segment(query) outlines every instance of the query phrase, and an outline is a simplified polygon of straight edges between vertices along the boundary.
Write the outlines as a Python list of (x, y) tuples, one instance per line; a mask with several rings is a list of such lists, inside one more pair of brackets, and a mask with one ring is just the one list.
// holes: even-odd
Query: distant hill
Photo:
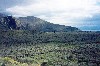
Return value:
[(61, 32), (72, 31), (80, 31), (78, 28), (69, 26), (62, 25), (56, 24), (51, 23), (36, 17), (32, 16), (28, 16), (26, 17), (21, 17), (17, 18), (18, 23), (20, 27), (20, 29), (28, 30), (32, 30), (41, 31), (50, 32), (54, 31), (58, 32), (63, 31)]
[(9, 30), (7, 29), (14, 30), (12, 29), (17, 30), (31, 30), (38, 31), (51, 32), (61, 32), (74, 31), (80, 31), (78, 28), (69, 26), (62, 25), (56, 24), (51, 23), (41, 19), (33, 16), (21, 17), (16, 18), (11, 16), (5, 16), (2, 14), (0, 14), (0, 27), (3, 31), (4, 29)]

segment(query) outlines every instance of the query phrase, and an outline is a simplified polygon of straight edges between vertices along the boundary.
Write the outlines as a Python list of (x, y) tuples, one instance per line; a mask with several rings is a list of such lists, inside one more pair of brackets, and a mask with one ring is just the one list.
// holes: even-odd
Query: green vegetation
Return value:
[[(3, 62), (1, 63), (10, 64), (8, 63), (14, 64), (18, 64), (16, 65), (20, 64), (24, 64), (25, 63), (31, 65), (29, 64), (34, 64), (32, 65), (36, 64), (40, 65), (41, 64), (44, 62), (48, 62), (47, 63), (48, 66), (52, 65), (50, 66), (61, 65), (68, 65), (70, 66), (76, 64), (76, 66), (78, 61), (74, 54), (72, 54), (72, 50), (77, 49), (75, 48), (79, 48), (75, 45), (69, 45), (65, 43), (44, 43), (40, 44), (28, 45), (27, 46), (23, 44), (22, 44), (18, 46), (19, 45), (15, 45), (8, 47), (1, 48), (3, 49), (1, 51), (0, 49), (1, 55), (4, 54), (3, 56), (6, 56), (3, 58)], [(17, 61), (12, 60), (14, 59)], [(69, 58), (70, 57), (72, 58)]]
[(45, 43), (52, 42), (65, 43), (74, 44), (87, 43), (85, 44), (90, 43), (100, 43), (100, 32), (54, 32), (56, 33), (52, 32), (36, 32), (32, 31), (20, 30), (7, 30), (9, 31), (4, 31), (0, 32), (1, 33), (0, 36), (1, 40), (0, 41), (1, 44), (5, 43), (3, 44), (9, 44), (7, 45), (11, 44), (15, 44), (18, 43), (16, 44), (24, 43), (28, 43), (26, 44), (30, 43), (32, 44), (33, 43)]
[(1, 66), (99, 66), (100, 62), (100, 33), (98, 32), (38, 32), (22, 30), (9, 30), (7, 31), (1, 31), (0, 34), (0, 60), (1, 58), (0, 62)]
[[(56, 43), (50, 42), (52, 43), (43, 43), (35, 44), (31, 44), (25, 45), (27, 44), (22, 44), (18, 45), (20, 44), (13, 45), (6, 47), (2, 47), (2, 49), (0, 51), (1, 54), (0, 54), (2, 58), (0, 58), (1, 60), (0, 62), (1, 64), (5, 64), (7, 66), (35, 66), (33, 65), (37, 66), (41, 65), (42, 66), (41, 64), (46, 63), (46, 66), (94, 66), (99, 64), (100, 49), (99, 45), (91, 44), (86, 44), (82, 45), (76, 44), (73, 45), (65, 43), (58, 43), (54, 42)], [(93, 58), (95, 55), (96, 59)]]

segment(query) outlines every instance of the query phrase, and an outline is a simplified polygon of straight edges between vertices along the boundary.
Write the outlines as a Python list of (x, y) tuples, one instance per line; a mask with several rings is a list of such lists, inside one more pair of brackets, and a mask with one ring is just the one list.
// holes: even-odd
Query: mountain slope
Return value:
[(17, 23), (20, 25), (20, 29), (31, 30), (43, 31), (48, 32), (57, 31), (55, 32), (60, 32), (63, 31), (61, 32), (72, 31), (81, 31), (79, 29), (75, 27), (67, 26), (63, 25), (55, 24), (48, 22), (36, 17), (32, 16), (28, 16), (26, 17), (20, 17), (16, 20), (20, 23)]
[(47, 32), (61, 32), (74, 31), (80, 31), (78, 28), (69, 26), (62, 25), (56, 24), (51, 23), (41, 19), (33, 16), (21, 17), (17, 18), (10, 16), (5, 16), (2, 14), (0, 14), (0, 29), (5, 30), (9, 30), (7, 29), (14, 30), (18, 30), (16, 29), (23, 30), (32, 30), (40, 32), (40, 31)]
[(5, 30), (10, 30), (17, 29), (17, 25), (15, 19), (11, 16), (1, 16), (0, 19), (0, 29)]

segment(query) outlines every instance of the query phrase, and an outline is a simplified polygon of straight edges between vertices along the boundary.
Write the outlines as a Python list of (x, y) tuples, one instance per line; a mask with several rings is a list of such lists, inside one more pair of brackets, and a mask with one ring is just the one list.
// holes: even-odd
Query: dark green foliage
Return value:
[(85, 44), (80, 46), (79, 49), (73, 51), (73, 52), (76, 56), (78, 60), (78, 62), (79, 64), (86, 63), (87, 66), (99, 66), (100, 64), (100, 56), (99, 58), (100, 54), (100, 45), (98, 44), (94, 44), (96, 43), (92, 44)]
[(70, 43), (75, 44), (75, 43), (79, 44), (82, 43), (91, 43), (89, 44), (94, 43), (98, 43), (96, 44), (100, 43), (100, 33), (96, 32), (54, 32), (56, 33), (52, 32), (36, 32), (32, 31), (20, 30), (12, 30), (8, 31), (1, 31), (0, 38), (1, 38), (0, 43), (2, 44), (6, 44), (10, 45), (8, 44), (23, 43), (42, 43), (55, 42), (66, 43)]
[(47, 66), (47, 62), (44, 62), (40, 65), (43, 66)]
[[(34, 63), (41, 64), (42, 66), (44, 65), (48, 65), (46, 66), (53, 65), (51, 66), (58, 65), (65, 65), (69, 63), (67, 62), (73, 63), (71, 62), (75, 62), (75, 64), (77, 64), (77, 60), (73, 54), (72, 56), (72, 50), (74, 50), (76, 46), (77, 49), (77, 46), (75, 45), (71, 45), (59, 43), (40, 43), (38, 44), (32, 44), (28, 45), (22, 44), (12, 45), (8, 47), (2, 47), (1, 51), (0, 49), (1, 54), (0, 55), (3, 57), (9, 57), (17, 61), (22, 63), (33, 64), (33, 63), (36, 64)], [(67, 57), (70, 57), (71, 55), (72, 57), (71, 59), (67, 59)], [(0, 45), (3, 46), (5, 45)]]
[(23, 43), (25, 44), (21, 43), (23, 44), (15, 44), (7, 47), (3, 45), (0, 45), (3, 48), (0, 48), (0, 53), (1, 57), (9, 57), (17, 61), (22, 63), (33, 64), (40, 64), (41, 66), (45, 65), (48, 66), (52, 65), (51, 66), (61, 65), (64, 66), (68, 65), (66, 66), (99, 66), (100, 62), (99, 64), (100, 60), (100, 45), (94, 44), (73, 44), (75, 45), (64, 43), (45, 43), (31, 44), (27, 44)]
[(65, 66), (63, 65), (72, 66), (70, 65), (75, 66), (73, 65), (78, 66), (96, 66), (96, 65), (98, 66), (100, 61), (99, 62), (100, 58), (100, 44), (99, 46), (100, 38), (100, 33), (98, 32), (54, 32), (38, 32), (22, 30), (9, 30), (7, 31), (1, 31), (0, 34), (0, 39), (1, 37), (0, 44), (0, 56), (3, 57), (9, 57), (17, 61), (22, 63), (33, 64), (39, 64), (41, 65), (45, 63), (43, 62), (47, 62), (48, 63), (44, 65), (50, 66), (48, 65), (55, 66), (55, 65), (62, 66), (60, 65)]

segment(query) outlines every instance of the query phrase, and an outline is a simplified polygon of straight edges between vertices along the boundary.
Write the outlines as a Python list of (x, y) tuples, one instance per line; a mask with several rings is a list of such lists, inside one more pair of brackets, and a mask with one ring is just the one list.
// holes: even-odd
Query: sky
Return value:
[(99, 27), (100, 23), (100, 0), (0, 0), (0, 13), (4, 13), (15, 16), (15, 17), (19, 17), (23, 16), (21, 17), (28, 16), (35, 16), (47, 21), (52, 23), (57, 24), (69, 26), (77, 27), (82, 30), (94, 31), (98, 31), (99, 30), (100, 32), (100, 25)]

